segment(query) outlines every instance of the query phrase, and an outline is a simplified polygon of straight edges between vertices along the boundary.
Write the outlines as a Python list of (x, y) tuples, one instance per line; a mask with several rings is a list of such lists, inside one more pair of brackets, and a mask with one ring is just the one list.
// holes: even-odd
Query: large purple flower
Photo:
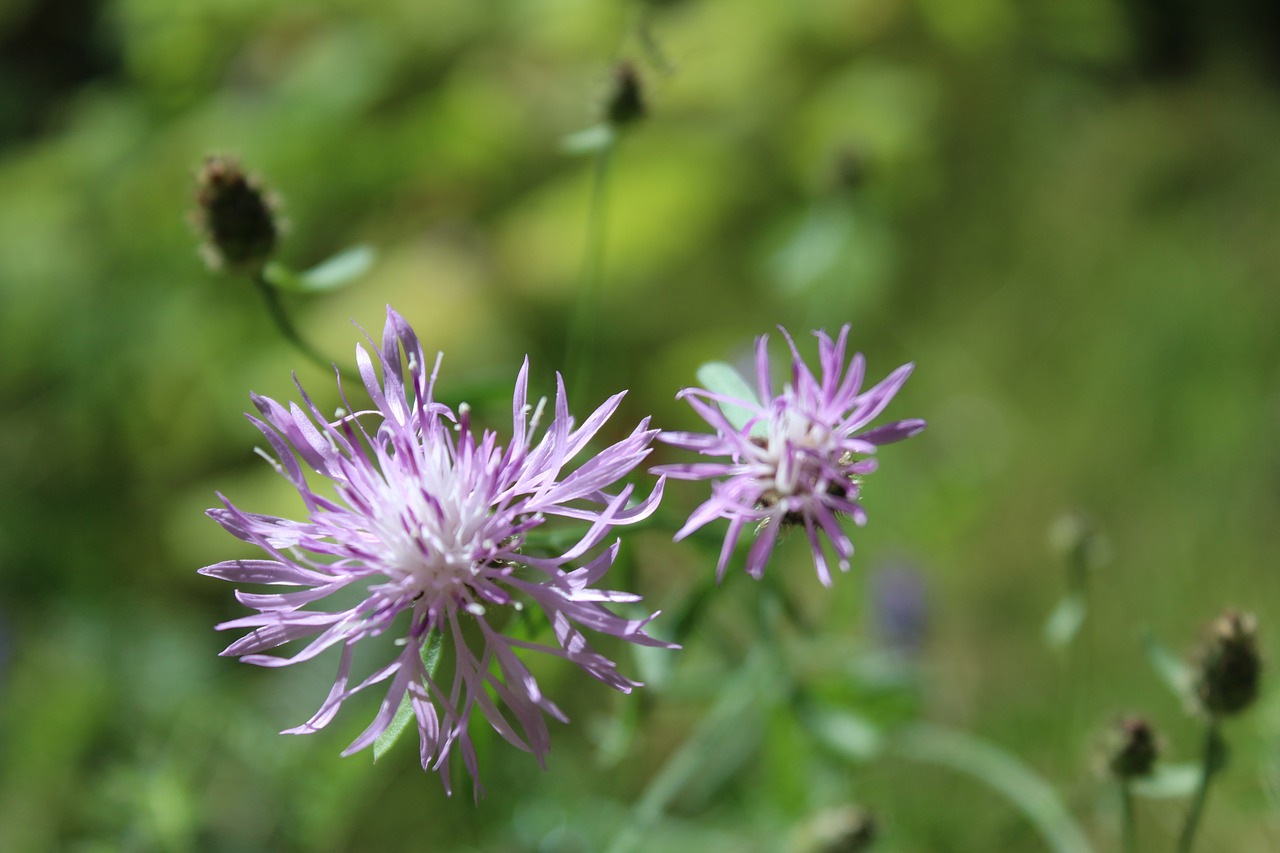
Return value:
[(880, 445), (908, 438), (923, 429), (926, 422), (914, 418), (862, 431), (884, 409), (911, 373), (912, 364), (903, 365), (875, 387), (862, 391), (865, 363), (861, 354), (854, 355), (846, 370), (845, 356), (849, 325), (844, 326), (835, 342), (823, 331), (814, 333), (819, 341), (820, 381), (806, 366), (786, 330), (780, 328), (792, 352), (791, 381), (775, 396), (770, 377), (766, 335), (756, 341), (756, 392), (733, 373), (718, 391), (689, 387), (678, 394), (714, 429), (715, 433), (663, 432), (659, 440), (710, 457), (728, 457), (725, 461), (664, 465), (653, 469), (675, 479), (711, 479), (711, 497), (695, 510), (675, 537), (680, 540), (719, 517), (730, 522), (716, 570), (720, 580), (744, 528), (755, 524), (756, 534), (746, 559), (746, 572), (760, 579), (783, 527), (802, 526), (807, 534), (819, 578), (825, 586), (832, 583), (822, 542), (824, 535), (836, 554), (841, 570), (847, 571), (854, 546), (840, 524), (844, 515), (863, 525), (866, 517), (859, 500), (861, 478), (876, 469), (876, 460), (867, 457)]
[[(601, 682), (626, 693), (636, 685), (589, 645), (580, 627), (645, 645), (668, 645), (645, 634), (650, 619), (618, 616), (603, 605), (638, 601), (635, 594), (593, 588), (617, 557), (617, 541), (589, 556), (614, 528), (649, 516), (661, 498), (662, 480), (645, 501), (632, 501), (633, 486), (615, 487), (648, 455), (655, 433), (644, 420), (628, 436), (565, 472), (618, 407), (623, 393), (610, 398), (578, 427), (569, 413), (560, 377), (551, 422), (535, 441), (546, 402), (527, 404), (527, 359), (514, 385), (512, 440), (503, 448), (494, 432), (474, 429), (465, 403), (456, 412), (432, 399), (439, 359), (429, 374), (416, 335), (401, 316), (389, 309), (380, 352), (381, 381), (364, 346), (357, 350), (360, 373), (375, 409), (327, 419), (301, 389), (303, 405), (253, 397), (262, 418), (250, 416), (275, 451), (277, 468), (297, 489), (308, 510), (301, 522), (244, 512), (227, 501), (209, 514), (233, 535), (262, 549), (270, 559), (231, 560), (204, 567), (200, 573), (241, 584), (276, 584), (301, 588), (281, 593), (235, 592), (239, 602), (259, 612), (218, 625), (218, 629), (252, 629), (221, 653), (270, 668), (305, 661), (336, 645), (341, 651), (336, 682), (313, 718), (286, 733), (311, 733), (330, 723), (344, 700), (370, 685), (390, 681), (375, 719), (342, 754), (367, 748), (389, 727), (406, 698), (417, 724), (423, 768), (438, 771), (449, 790), (448, 757), (456, 747), (479, 792), (475, 752), (467, 732), (475, 709), (508, 741), (542, 760), (550, 745), (544, 713), (563, 721), (567, 718), (543, 693), (516, 651), (539, 651), (567, 659)], [(394, 659), (351, 687), (353, 650), (360, 641), (389, 632), (399, 635)], [(541, 609), (552, 626), (557, 646), (502, 632), (504, 622), (527, 604)], [(577, 523), (566, 547), (550, 548), (533, 532), (555, 516)], [(345, 589), (358, 603), (324, 611), (306, 607)], [(304, 637), (311, 641), (288, 658), (263, 653)], [(311, 488), (303, 468), (329, 481), (330, 496)], [(444, 648), (443, 667), (423, 663)]]

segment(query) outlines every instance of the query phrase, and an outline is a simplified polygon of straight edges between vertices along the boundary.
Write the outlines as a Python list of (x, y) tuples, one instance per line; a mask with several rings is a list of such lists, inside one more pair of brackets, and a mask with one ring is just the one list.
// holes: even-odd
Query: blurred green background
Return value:
[[(249, 282), (205, 269), (189, 221), (195, 169), (207, 153), (234, 153), (282, 197), (290, 227), (278, 257), (300, 269), (361, 240), (377, 247), (377, 265), (354, 287), (293, 305), (303, 332), (333, 359), (350, 364), (360, 325), (376, 334), (390, 302), (445, 359), (441, 389), (511, 379), (526, 352), (542, 394), (561, 368), (585, 251), (591, 160), (562, 153), (560, 139), (599, 120), (617, 61), (636, 63), (650, 109), (613, 158), (597, 366), (572, 406), (581, 415), (619, 388), (630, 392), (615, 431), (649, 414), (664, 428), (697, 427), (675, 395), (705, 359), (737, 359), (778, 323), (798, 333), (848, 322), (876, 380), (907, 360), (917, 369), (888, 415), (929, 419), (924, 435), (883, 451), (852, 573), (821, 589), (801, 536), (787, 543), (771, 566), (811, 625), (793, 632), (835, 661), (868, 660), (887, 643), (875, 579), (906, 565), (923, 587), (928, 629), (912, 648), (911, 715), (968, 731), (1010, 750), (1053, 781), (1100, 850), (1116, 849), (1115, 795), (1095, 773), (1095, 733), (1127, 710), (1149, 713), (1174, 760), (1195, 759), (1199, 729), (1148, 668), (1138, 638), (1145, 627), (1182, 654), (1226, 605), (1253, 609), (1269, 649), (1280, 613), (1280, 13), (1274, 3), (1136, 0), (749, 0), (255, 3), (244, 0), (10, 0), (0, 5), (0, 440), (0, 849), (15, 851), (357, 851), (373, 850), (596, 851), (749, 652), (756, 587), (734, 571), (697, 632), (643, 699), (620, 697), (564, 666), (540, 667), (545, 688), (573, 717), (554, 728), (548, 767), (478, 731), (486, 798), (446, 797), (406, 741), (381, 761), (337, 755), (373, 714), (377, 697), (354, 700), (327, 731), (300, 739), (274, 734), (307, 718), (328, 691), (332, 659), (272, 672), (220, 658), (215, 622), (241, 615), (229, 585), (195, 575), (198, 566), (250, 553), (203, 515), (219, 490), (247, 509), (297, 515), (298, 500), (251, 450), (262, 439), (242, 416), (250, 392), (295, 397), (291, 372), (327, 407), (338, 404), (332, 380), (281, 340)], [(822, 810), (857, 801), (880, 816), (886, 851), (1045, 850), (1010, 804), (962, 774), (889, 756), (852, 764), (817, 745), (786, 701), (763, 703), (716, 771), (692, 782), (645, 838), (641, 850), (786, 850)], [(1253, 713), (1228, 727), (1235, 758), (1211, 800), (1201, 850), (1280, 850), (1280, 693), (1268, 690)], [(1089, 578), (1089, 619), (1070, 650), (1049, 650), (1041, 626), (1068, 583), (1047, 531), (1066, 512), (1092, 519), (1109, 555)], [(713, 568), (713, 557), (654, 530), (625, 539), (627, 581), (655, 607), (674, 609)], [(865, 710), (884, 697), (838, 667), (816, 667), (810, 686)], [(1141, 830), (1154, 849), (1171, 847), (1183, 806), (1143, 801)], [(699, 487), (673, 484), (666, 506), (680, 515), (698, 503)], [(628, 715), (641, 721), (629, 739), (610, 736)]]

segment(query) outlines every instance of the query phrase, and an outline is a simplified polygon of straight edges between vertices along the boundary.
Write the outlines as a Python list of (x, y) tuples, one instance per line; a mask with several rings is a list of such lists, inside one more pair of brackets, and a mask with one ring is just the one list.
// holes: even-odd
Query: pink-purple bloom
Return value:
[(925, 428), (923, 419), (904, 420), (866, 429), (894, 397), (912, 370), (913, 364), (901, 366), (875, 387), (862, 390), (866, 361), (857, 353), (846, 366), (846, 345), (850, 327), (845, 325), (834, 342), (825, 331), (814, 332), (819, 342), (820, 379), (806, 366), (788, 332), (780, 328), (792, 355), (790, 381), (775, 395), (771, 380), (766, 335), (756, 339), (756, 391), (738, 379), (739, 390), (683, 389), (679, 395), (714, 429), (713, 433), (663, 432), (660, 441), (722, 460), (658, 466), (654, 470), (676, 479), (711, 480), (711, 496), (693, 512), (674, 538), (680, 540), (717, 518), (726, 518), (729, 524), (716, 569), (720, 580), (744, 530), (753, 525), (757, 531), (746, 558), (746, 572), (760, 579), (783, 527), (803, 527), (810, 545), (819, 579), (825, 586), (832, 583), (822, 540), (829, 542), (843, 571), (848, 571), (854, 547), (840, 521), (845, 516), (862, 526), (867, 517), (859, 501), (862, 477), (876, 470), (876, 446), (906, 439)]
[[(476, 754), (467, 733), (475, 710), (507, 740), (542, 760), (550, 747), (545, 715), (564, 721), (564, 714), (541, 690), (519, 654), (533, 650), (569, 660), (600, 681), (624, 693), (637, 686), (589, 644), (581, 628), (644, 645), (668, 646), (645, 633), (652, 617), (619, 616), (605, 606), (639, 601), (633, 594), (596, 588), (618, 554), (618, 541), (601, 546), (614, 528), (647, 518), (661, 499), (662, 479), (644, 500), (634, 500), (632, 485), (619, 485), (649, 453), (655, 435), (646, 418), (627, 435), (568, 470), (618, 408), (623, 393), (611, 397), (578, 426), (570, 415), (560, 377), (552, 413), (527, 401), (528, 361), (521, 367), (514, 388), (511, 439), (504, 447), (494, 432), (475, 428), (465, 403), (455, 412), (432, 397), (441, 358), (429, 369), (415, 334), (403, 318), (389, 308), (382, 342), (372, 358), (362, 345), (357, 351), (359, 372), (374, 408), (327, 419), (299, 386), (302, 404), (253, 397), (261, 417), (249, 416), (274, 450), (274, 465), (297, 489), (307, 509), (302, 521), (248, 513), (227, 502), (209, 512), (227, 531), (264, 551), (267, 559), (231, 560), (204, 567), (200, 573), (240, 584), (283, 585), (297, 590), (265, 593), (236, 590), (237, 599), (257, 613), (220, 624), (218, 629), (250, 629), (221, 653), (269, 668), (305, 661), (334, 646), (340, 649), (337, 677), (327, 698), (311, 719), (286, 733), (311, 733), (328, 724), (348, 697), (377, 683), (389, 685), (373, 722), (344, 750), (344, 756), (372, 745), (389, 727), (406, 697), (416, 722), (423, 768), (438, 771), (449, 790), (448, 758), (456, 748), (479, 791)], [(353, 684), (353, 651), (361, 641), (384, 634), (396, 635), (394, 659)], [(542, 610), (554, 633), (555, 644), (523, 637), (523, 615), (505, 632), (505, 623), (526, 606)], [(553, 549), (534, 534), (553, 517), (568, 520), (555, 531), (569, 536)], [(433, 636), (444, 650), (435, 672), (423, 660)], [(326, 611), (309, 606), (344, 590), (347, 603)], [(288, 658), (265, 653), (303, 638), (309, 641)], [(307, 471), (328, 489), (312, 489)]]

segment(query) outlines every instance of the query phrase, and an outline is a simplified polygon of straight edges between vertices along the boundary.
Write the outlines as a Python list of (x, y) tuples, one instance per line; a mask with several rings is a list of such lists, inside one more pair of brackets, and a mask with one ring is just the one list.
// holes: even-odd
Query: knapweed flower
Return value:
[[(229, 560), (203, 568), (200, 573), (240, 584), (272, 584), (299, 588), (279, 593), (236, 591), (239, 602), (259, 612), (218, 625), (219, 629), (250, 629), (221, 653), (267, 668), (300, 663), (336, 646), (341, 652), (336, 681), (314, 717), (286, 733), (311, 733), (329, 724), (346, 698), (377, 683), (389, 684), (374, 721), (343, 751), (345, 756), (374, 744), (407, 700), (416, 721), (423, 769), (438, 771), (449, 790), (448, 758), (455, 748), (480, 791), (468, 724), (475, 710), (509, 742), (543, 760), (550, 743), (544, 714), (565, 721), (565, 715), (542, 692), (519, 653), (542, 652), (571, 661), (598, 680), (624, 693), (637, 686), (589, 644), (581, 628), (644, 645), (668, 646), (645, 633), (653, 616), (634, 618), (617, 615), (605, 605), (636, 602), (637, 595), (595, 588), (618, 554), (617, 541), (594, 552), (615, 527), (648, 517), (661, 499), (662, 480), (643, 501), (633, 501), (633, 485), (617, 486), (649, 454), (655, 433), (644, 419), (629, 435), (566, 471), (616, 410), (623, 394), (613, 396), (578, 426), (570, 415), (560, 379), (550, 422), (537, 438), (546, 403), (527, 403), (528, 360), (518, 373), (513, 396), (513, 434), (504, 448), (494, 432), (473, 427), (466, 404), (455, 411), (432, 398), (440, 360), (429, 370), (416, 335), (401, 316), (389, 309), (377, 363), (362, 346), (357, 351), (359, 371), (374, 408), (327, 419), (299, 386), (302, 404), (253, 397), (261, 417), (249, 416), (274, 450), (274, 465), (297, 489), (307, 510), (301, 521), (244, 512), (226, 500), (209, 514), (233, 535), (264, 550), (267, 559)], [(353, 652), (360, 642), (385, 634), (397, 636), (394, 659), (352, 685)], [(542, 610), (555, 636), (555, 645), (530, 639), (523, 616), (506, 627), (505, 621), (527, 605)], [(529, 538), (553, 516), (569, 520), (573, 534), (558, 549)], [(288, 658), (265, 653), (304, 637), (310, 641)], [(347, 601), (329, 610), (308, 607), (332, 595)], [(438, 669), (423, 662), (431, 647), (442, 650)], [(312, 489), (306, 468), (331, 489)]]
[(904, 365), (875, 387), (862, 391), (865, 363), (860, 353), (846, 366), (845, 356), (849, 325), (845, 325), (834, 342), (824, 331), (817, 332), (821, 380), (803, 362), (790, 335), (780, 327), (792, 354), (791, 379), (775, 396), (770, 374), (766, 335), (756, 339), (756, 393), (740, 380), (741, 393), (688, 388), (678, 394), (714, 429), (715, 433), (663, 432), (659, 439), (671, 445), (727, 460), (658, 466), (653, 471), (678, 479), (712, 479), (710, 498), (695, 510), (675, 536), (678, 541), (719, 517), (729, 522), (716, 570), (720, 580), (745, 527), (754, 526), (757, 532), (746, 559), (746, 571), (759, 580), (783, 527), (804, 527), (820, 581), (829, 586), (832, 580), (821, 540), (828, 539), (842, 571), (848, 571), (854, 546), (840, 524), (843, 515), (862, 526), (867, 518), (859, 502), (861, 478), (875, 470), (876, 460), (868, 457), (881, 445), (908, 438), (925, 428), (923, 419), (902, 420), (863, 431), (884, 409), (911, 373), (913, 364)]

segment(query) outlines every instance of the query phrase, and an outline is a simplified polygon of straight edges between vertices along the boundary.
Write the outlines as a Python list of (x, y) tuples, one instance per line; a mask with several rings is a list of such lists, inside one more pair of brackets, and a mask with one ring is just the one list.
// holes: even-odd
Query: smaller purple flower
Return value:
[[(633, 500), (633, 486), (619, 484), (645, 459), (656, 432), (643, 420), (626, 436), (570, 468), (615, 412), (624, 394), (613, 395), (580, 425), (570, 416), (561, 380), (546, 429), (540, 429), (547, 400), (531, 406), (527, 400), (528, 360), (514, 382), (512, 437), (504, 446), (493, 431), (475, 429), (465, 404), (456, 412), (432, 398), (439, 358), (431, 369), (414, 333), (402, 317), (389, 308), (382, 343), (372, 359), (362, 346), (357, 353), (361, 377), (375, 408), (328, 419), (301, 390), (302, 404), (253, 398), (262, 418), (250, 417), (274, 450), (273, 465), (297, 490), (307, 510), (301, 521), (248, 513), (227, 502), (208, 513), (234, 536), (259, 548), (267, 558), (231, 560), (204, 567), (200, 573), (242, 585), (281, 585), (295, 590), (273, 593), (236, 591), (236, 598), (255, 613), (216, 626), (249, 631), (221, 652), (258, 666), (277, 667), (306, 661), (331, 648), (341, 649), (336, 678), (328, 697), (309, 721), (285, 733), (308, 734), (328, 725), (348, 697), (381, 682), (388, 687), (373, 721), (342, 754), (373, 746), (403, 707), (416, 721), (423, 769), (439, 771), (448, 791), (448, 758), (456, 748), (479, 793), (476, 755), (467, 730), (476, 712), (509, 742), (543, 760), (550, 747), (545, 715), (566, 721), (563, 712), (543, 693), (522, 657), (532, 651), (566, 659), (611, 688), (627, 693), (637, 685), (590, 645), (581, 628), (642, 645), (669, 646), (645, 633), (652, 618), (617, 615), (607, 605), (638, 602), (639, 596), (596, 586), (616, 559), (619, 543), (604, 544), (614, 528), (647, 518), (661, 500), (662, 480), (645, 500)], [(397, 636), (392, 659), (352, 685), (355, 647), (381, 635)], [(540, 642), (505, 624), (525, 607), (545, 614), (556, 642)], [(574, 523), (557, 546), (534, 547), (533, 536), (555, 517)], [(298, 640), (306, 643), (288, 657), (266, 653)], [(438, 671), (429, 661), (438, 656), (446, 662)]]
[[(821, 583), (832, 584), (822, 539), (829, 541), (842, 571), (848, 571), (854, 548), (840, 521), (846, 515), (861, 527), (867, 518), (859, 501), (861, 478), (875, 470), (878, 462), (870, 457), (878, 446), (911, 437), (925, 428), (924, 420), (910, 419), (865, 429), (889, 403), (912, 371), (912, 363), (900, 367), (878, 385), (862, 391), (865, 363), (862, 354), (855, 354), (846, 369), (845, 354), (850, 325), (845, 325), (834, 342), (825, 331), (818, 331), (820, 379), (803, 362), (790, 335), (780, 327), (792, 354), (791, 379), (775, 396), (770, 376), (766, 335), (756, 339), (756, 392), (726, 365), (710, 365), (718, 391), (688, 387), (678, 394), (714, 429), (715, 433), (663, 432), (660, 441), (710, 457), (727, 457), (726, 461), (663, 465), (652, 469), (674, 479), (711, 480), (711, 497), (695, 510), (674, 538), (678, 541), (719, 517), (729, 521), (717, 568), (717, 579), (722, 579), (729, 560), (745, 528), (753, 524), (757, 530), (746, 560), (747, 573), (760, 579), (783, 527), (804, 527)], [(709, 375), (699, 371), (705, 384)]]

